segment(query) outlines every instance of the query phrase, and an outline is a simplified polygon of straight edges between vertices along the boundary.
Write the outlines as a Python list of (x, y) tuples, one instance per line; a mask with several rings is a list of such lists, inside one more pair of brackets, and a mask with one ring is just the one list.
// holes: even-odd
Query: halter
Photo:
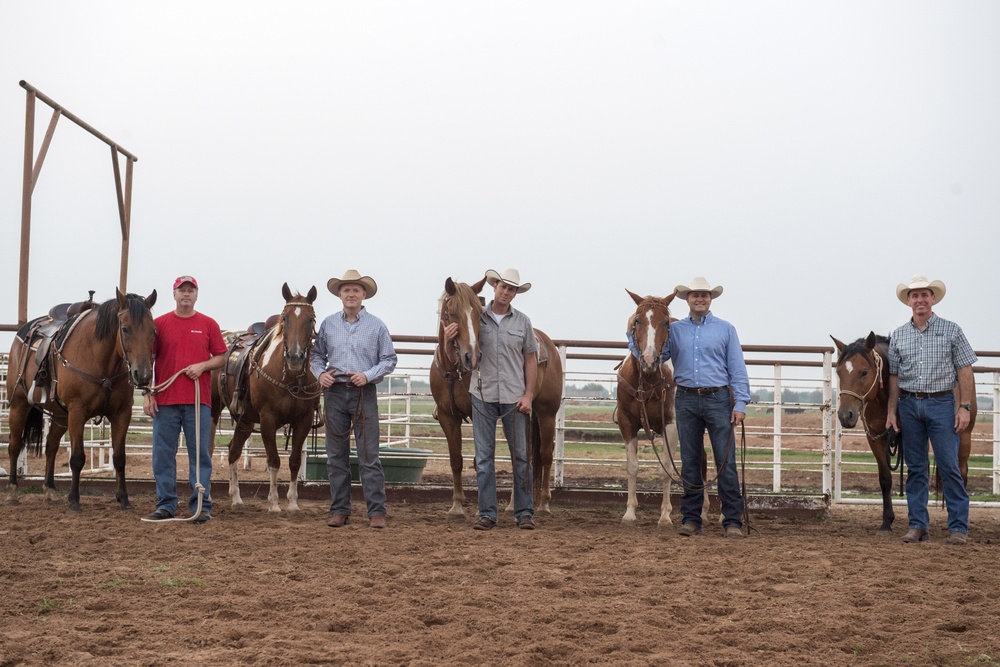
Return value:
[(846, 389), (841, 388), (840, 393), (856, 398), (861, 402), (861, 407), (860, 414), (864, 430), (868, 439), (876, 440), (886, 437), (886, 432), (873, 436), (865, 416), (868, 399), (877, 384), (880, 390), (884, 386), (882, 380), (883, 361), (881, 356), (876, 350), (872, 350), (872, 355), (874, 359), (875, 373), (871, 386), (861, 395)]

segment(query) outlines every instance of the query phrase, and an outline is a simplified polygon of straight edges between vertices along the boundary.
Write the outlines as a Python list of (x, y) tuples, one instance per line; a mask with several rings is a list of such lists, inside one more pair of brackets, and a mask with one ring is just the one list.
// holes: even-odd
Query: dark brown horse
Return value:
[[(458, 323), (459, 335), (453, 342), (457, 352), (457, 361), (451, 364), (444, 350), (444, 325), (439, 323), (438, 344), (430, 370), (430, 385), (436, 405), (434, 413), (447, 438), (453, 481), (453, 501), (447, 515), (465, 517), (463, 506), (465, 498), (462, 482), (462, 422), (470, 419), (473, 410), (469, 394), (472, 371), (477, 367), (480, 357), (479, 341), (480, 317), (484, 308), (478, 296), (486, 282), (485, 278), (472, 285), (454, 281), (448, 277), (440, 303), (440, 318), (445, 324)], [(535, 511), (550, 513), (551, 490), (550, 481), (555, 435), (555, 420), (561, 404), (563, 381), (562, 363), (557, 349), (547, 335), (535, 328), (536, 338), (539, 344), (538, 367), (530, 421), (529, 460), (532, 468)]]
[[(617, 378), (617, 422), (626, 447), (628, 486), (627, 508), (622, 523), (632, 523), (636, 521), (635, 511), (638, 505), (636, 490), (638, 470), (638, 433), (643, 430), (652, 438), (652, 432), (661, 435), (664, 441), (664, 452), (659, 461), (663, 480), (663, 493), (658, 526), (672, 525), (670, 514), (672, 508), (670, 497), (672, 476), (667, 467), (672, 467), (670, 449), (672, 442), (675, 448), (679, 441), (674, 418), (674, 398), (676, 390), (673, 378), (671, 361), (661, 363), (661, 354), (668, 342), (670, 321), (669, 306), (676, 294), (662, 298), (651, 296), (642, 297), (626, 290), (638, 307), (626, 324), (634, 339), (639, 357), (629, 354), (620, 367)], [(706, 501), (703, 505), (703, 521), (707, 522), (707, 490)], [(703, 480), (707, 469), (707, 459), (702, 457)]]
[[(219, 375), (220, 380), (213, 384), (213, 423), (217, 426), (223, 405), (222, 397), (230, 398), (228, 407), (235, 423), (233, 437), (229, 445), (230, 493), (234, 507), (243, 507), (238, 480), (238, 462), (245, 443), (258, 423), (266, 454), (270, 483), (268, 499), (270, 512), (280, 512), (277, 479), (280, 462), (277, 446), (276, 433), (281, 426), (290, 425), (292, 435), (292, 449), (289, 456), (290, 483), (287, 494), (287, 508), (289, 512), (297, 511), (297, 482), (302, 460), (302, 447), (313, 423), (321, 391), (319, 384), (309, 367), (316, 321), (313, 303), (317, 296), (316, 286), (312, 287), (305, 297), (298, 293), (293, 295), (286, 282), (281, 289), (286, 303), (277, 323), (253, 344), (245, 356), (246, 374)], [(240, 377), (247, 378), (244, 386), (239, 385)], [(235, 353), (234, 344), (230, 345), (230, 357)]]
[[(122, 509), (130, 509), (125, 480), (125, 441), (133, 410), (134, 387), (147, 389), (153, 378), (153, 348), (155, 329), (151, 309), (157, 299), (155, 290), (146, 298), (133, 294), (123, 295), (116, 290), (116, 298), (71, 318), (50, 336), (31, 336), (32, 326), (23, 327), (24, 339), (15, 336), (10, 352), (7, 388), (10, 405), (9, 417), (10, 439), (8, 449), (10, 460), (9, 502), (17, 503), (17, 460), (26, 442), (40, 454), (44, 413), (50, 414), (50, 425), (45, 444), (46, 470), (44, 486), (49, 500), (55, 500), (54, 467), (61, 438), (68, 430), (71, 444), (70, 466), (72, 473), (72, 484), (68, 498), (70, 510), (80, 511), (80, 475), (84, 462), (84, 425), (91, 418), (106, 417), (110, 423), (114, 466), (117, 481), (116, 498)], [(38, 374), (40, 362), (44, 373)]]
[[(891, 456), (899, 445), (899, 436), (886, 428), (889, 390), (888, 338), (870, 332), (866, 338), (860, 338), (848, 345), (831, 336), (838, 350), (836, 369), (839, 381), (838, 418), (843, 428), (853, 428), (861, 421), (871, 450), (877, 462), (883, 505), (882, 525), (877, 530), (881, 533), (891, 533), (894, 514), (891, 498), (892, 484)], [(959, 463), (963, 478), (967, 484), (968, 460), (971, 450), (971, 437), (978, 409), (974, 394), (971, 405), (971, 417), (969, 427), (960, 434)], [(956, 385), (956, 404), (959, 397)]]

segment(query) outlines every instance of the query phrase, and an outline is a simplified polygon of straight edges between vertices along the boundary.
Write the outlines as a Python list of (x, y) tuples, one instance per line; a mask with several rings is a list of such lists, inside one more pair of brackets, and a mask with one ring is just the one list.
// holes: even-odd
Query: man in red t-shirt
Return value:
[[(162, 383), (177, 375), (176, 379), (157, 395), (145, 393), (143, 409), (145, 414), (153, 418), (152, 465), (157, 495), (156, 510), (147, 518), (151, 520), (173, 519), (178, 507), (176, 461), (180, 431), (184, 431), (189, 461), (189, 481), (192, 493), (189, 506), (192, 515), (197, 511), (198, 495), (196, 486), (200, 482), (205, 490), (198, 524), (211, 519), (210, 479), (212, 470), (212, 460), (209, 445), (211, 417), (211, 371), (220, 367), (225, 363), (227, 348), (216, 320), (194, 310), (198, 295), (198, 283), (193, 277), (187, 275), (176, 278), (173, 288), (176, 310), (156, 318), (155, 367), (156, 383)], [(200, 388), (199, 405), (195, 405), (195, 380)], [(196, 408), (200, 419), (200, 431), (195, 430)]]

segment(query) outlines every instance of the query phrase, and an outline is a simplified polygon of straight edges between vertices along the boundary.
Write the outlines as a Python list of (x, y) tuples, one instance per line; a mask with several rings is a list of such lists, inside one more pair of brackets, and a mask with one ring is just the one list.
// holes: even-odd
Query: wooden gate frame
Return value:
[[(16, 325), (0, 324), (0, 331), (15, 331), (27, 321), (30, 237), (31, 231), (31, 207), (33, 191), (60, 116), (64, 116), (108, 145), (111, 151), (122, 239), (119, 289), (126, 294), (129, 246), (133, 164), (138, 158), (64, 108), (23, 79), (19, 85), (26, 90), (26, 104), (20, 249), (18, 310), (18, 320)], [(53, 108), (53, 112), (36, 160), (34, 156), (35, 104), (36, 98)], [(123, 188), (119, 158), (119, 153), (126, 158), (125, 179)]]

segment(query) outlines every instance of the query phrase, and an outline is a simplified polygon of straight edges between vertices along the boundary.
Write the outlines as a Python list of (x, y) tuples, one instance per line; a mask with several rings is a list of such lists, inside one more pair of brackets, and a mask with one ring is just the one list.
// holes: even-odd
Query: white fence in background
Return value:
[[(770, 440), (770, 461), (747, 462), (747, 470), (770, 470), (770, 492), (786, 492), (781, 473), (801, 469), (820, 473), (820, 485), (798, 491), (829, 495), (832, 502), (881, 502), (871, 498), (857, 498), (843, 492), (844, 453), (869, 451), (862, 430), (843, 431), (837, 419), (832, 347), (744, 346), (753, 393), (773, 391), (774, 401), (754, 403), (751, 407), (772, 410), (772, 427), (748, 426), (747, 438)], [(427, 363), (436, 339), (428, 337), (396, 336), (400, 359), (413, 365), (400, 365), (395, 373), (379, 385), (385, 432), (384, 445), (407, 447), (414, 441), (413, 428), (437, 425), (428, 415), (413, 413), (414, 400), (429, 400)], [(624, 344), (598, 341), (557, 341), (565, 370), (565, 383), (576, 386), (595, 383), (614, 393), (616, 376), (612, 369), (624, 354)], [(566, 444), (584, 444), (582, 440), (567, 441), (566, 410), (575, 406), (606, 406), (609, 413), (614, 408), (614, 399), (591, 397), (565, 397), (557, 419), (553, 488), (564, 487), (575, 475), (567, 475), (568, 469), (580, 472), (595, 466), (621, 466), (623, 476), (608, 480), (616, 488), (624, 475), (624, 452), (617, 458), (566, 457)], [(970, 474), (990, 474), (993, 494), (1000, 494), (1000, 369), (976, 366), (977, 397), (992, 399), (992, 409), (980, 409), (979, 419), (992, 421), (992, 454), (989, 466), (970, 466)], [(90, 470), (111, 470), (110, 434), (106, 423), (89, 423), (86, 436), (87, 459)], [(815, 439), (813, 453), (821, 455), (821, 463), (794, 461), (789, 449), (782, 446), (782, 438)], [(607, 421), (573, 418), (572, 433), (618, 433), (616, 425)], [(820, 427), (794, 427), (785, 419), (789, 414), (804, 411), (819, 412)], [(783, 403), (782, 390), (800, 392), (820, 391), (823, 398), (819, 403)], [(0, 440), (6, 444), (7, 422), (6, 385), (0, 381)], [(151, 430), (138, 405), (134, 415), (132, 434)], [(323, 450), (321, 431), (306, 442), (306, 450)], [(128, 452), (149, 453), (150, 444), (128, 445)], [(1000, 352), (977, 352), (981, 364), (999, 356)], [(259, 444), (245, 451), (246, 461), (263, 453)], [(471, 456), (471, 427), (465, 426), (466, 456)], [(851, 467), (870, 466), (874, 474), (876, 466), (874, 459), (850, 463)], [(419, 435), (421, 441), (445, 440), (439, 429), (434, 436)], [(6, 354), (0, 354), (0, 376), (6, 374)], [(419, 343), (422, 348), (400, 349), (400, 343)], [(649, 467), (658, 465), (654, 458), (640, 464)], [(227, 439), (224, 417), (221, 442)], [(225, 449), (220, 447), (219, 456), (225, 458)], [(447, 454), (435, 454), (433, 458), (446, 458)], [(845, 450), (845, 440), (853, 445)], [(414, 390), (417, 382), (424, 389)]]

